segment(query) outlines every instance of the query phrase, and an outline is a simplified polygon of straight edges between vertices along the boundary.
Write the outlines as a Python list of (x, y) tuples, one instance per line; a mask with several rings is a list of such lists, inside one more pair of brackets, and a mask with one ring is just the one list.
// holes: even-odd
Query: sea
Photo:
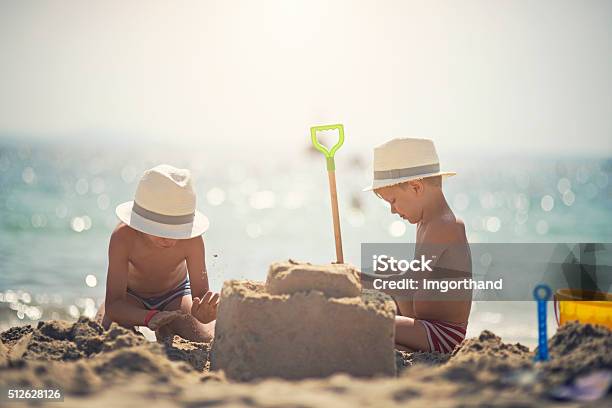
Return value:
[[(58, 140), (0, 136), (0, 331), (15, 325), (33, 324), (42, 319), (93, 317), (104, 298), (109, 236), (118, 221), (114, 213), (116, 205), (132, 199), (142, 171), (164, 162), (191, 170), (195, 178), (199, 209), (210, 218), (210, 228), (204, 235), (211, 290), (219, 291), (226, 279), (265, 280), (268, 267), (273, 261), (293, 259), (319, 263), (333, 262), (335, 256), (328, 184), (324, 158), (305, 143), (282, 155), (217, 148), (182, 148), (153, 143), (122, 144), (101, 139)], [(459, 174), (444, 180), (444, 193), (455, 214), (465, 222), (468, 240), (475, 243), (612, 242), (612, 156), (607, 152), (592, 156), (522, 153), (469, 152), (446, 153), (444, 167)], [(336, 168), (345, 261), (359, 266), (361, 242), (415, 242), (415, 227), (389, 212), (389, 206), (370, 192), (361, 192), (370, 179), (370, 151), (338, 151)], [(519, 342), (532, 347), (537, 343), (536, 302), (474, 302), (467, 335), (477, 335), (486, 328), (509, 342)], [(553, 333), (557, 325), (549, 303), (548, 330)]]

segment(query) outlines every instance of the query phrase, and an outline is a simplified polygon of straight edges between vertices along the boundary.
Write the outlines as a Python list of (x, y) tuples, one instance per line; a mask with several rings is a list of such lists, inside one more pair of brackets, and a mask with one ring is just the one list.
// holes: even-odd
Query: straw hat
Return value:
[(199, 236), (209, 228), (209, 221), (207, 217), (196, 210), (196, 194), (192, 184), (191, 172), (186, 169), (179, 169), (169, 165), (162, 164), (144, 172), (137, 188), (134, 200), (119, 205), (116, 209), (116, 214), (121, 221), (138, 231), (164, 238), (179, 239), (186, 239)]
[(396, 138), (374, 148), (373, 161), (373, 180), (371, 185), (362, 191), (369, 191), (413, 180), (436, 176), (451, 176), (456, 174), (455, 172), (441, 171), (437, 154), (432, 140), (427, 139), (407, 138)]

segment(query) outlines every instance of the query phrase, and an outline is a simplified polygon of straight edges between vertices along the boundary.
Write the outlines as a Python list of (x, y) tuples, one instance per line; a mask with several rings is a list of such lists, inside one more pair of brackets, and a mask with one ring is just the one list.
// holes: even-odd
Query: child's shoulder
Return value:
[(451, 215), (441, 217), (429, 222), (425, 234), (425, 240), (431, 242), (464, 242), (467, 240), (465, 230), (465, 225), (463, 221), (451, 214)]
[(120, 221), (113, 231), (111, 235), (111, 241), (117, 241), (122, 243), (126, 243), (131, 242), (137, 237), (138, 232), (129, 226)]
[(190, 250), (199, 250), (203, 248), (204, 244), (204, 240), (202, 235), (201, 235), (187, 239), (184, 239), (180, 241), (180, 242)]

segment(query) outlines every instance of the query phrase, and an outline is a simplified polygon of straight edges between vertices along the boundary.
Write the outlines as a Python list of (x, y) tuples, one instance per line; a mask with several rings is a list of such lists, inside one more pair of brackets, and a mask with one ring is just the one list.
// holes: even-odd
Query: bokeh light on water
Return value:
[[(195, 175), (199, 209), (211, 219), (211, 226), (205, 237), (207, 262), (212, 289), (219, 290), (224, 280), (234, 278), (264, 279), (269, 262), (290, 258), (322, 263), (333, 261), (334, 247), (325, 163), (320, 156), (305, 152), (300, 156), (264, 161), (254, 158), (247, 160), (208, 156), (205, 149), (185, 151), (151, 147), (144, 150), (133, 150), (2, 141), (0, 147), (0, 328), (43, 318), (73, 318), (80, 315), (93, 316), (104, 295), (106, 277), (108, 238), (117, 221), (113, 211), (119, 203), (132, 199), (139, 178), (144, 170), (162, 162), (190, 168)], [(468, 157), (458, 154), (454, 157), (443, 157), (446, 167), (457, 171), (459, 175), (444, 180), (444, 189), (449, 204), (465, 223), (470, 242), (611, 242), (612, 232), (610, 174), (612, 170), (612, 160), (585, 158), (531, 158)], [(368, 150), (359, 155), (337, 154), (337, 175), (345, 258), (353, 264), (359, 264), (361, 242), (397, 242), (414, 241), (416, 227), (391, 214), (388, 203), (360, 190), (369, 183)], [(477, 317), (484, 322), (503, 320), (496, 312), (482, 311), (489, 314)]]

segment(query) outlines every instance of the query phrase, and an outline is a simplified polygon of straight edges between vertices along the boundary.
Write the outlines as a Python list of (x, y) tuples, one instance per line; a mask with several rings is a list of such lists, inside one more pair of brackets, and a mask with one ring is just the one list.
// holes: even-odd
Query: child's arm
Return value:
[(128, 258), (130, 242), (125, 230), (117, 229), (111, 236), (109, 247), (109, 264), (107, 276), (105, 306), (105, 312), (110, 319), (121, 325), (129, 327), (136, 326), (140, 326), (144, 324), (144, 320), (148, 312), (144, 309), (135, 306), (126, 301), (127, 292)]
[(209, 285), (205, 261), (205, 251), (203, 238), (200, 236), (190, 240), (189, 245), (188, 253), (186, 261), (190, 280), (193, 300), (191, 312), (192, 316), (201, 322), (206, 324), (216, 319), (217, 306), (219, 297), (220, 296), (209, 291)]
[(192, 297), (201, 297), (209, 291), (209, 285), (205, 261), (205, 251), (204, 242), (202, 236), (198, 236), (189, 240), (189, 246), (186, 260), (192, 294)]

